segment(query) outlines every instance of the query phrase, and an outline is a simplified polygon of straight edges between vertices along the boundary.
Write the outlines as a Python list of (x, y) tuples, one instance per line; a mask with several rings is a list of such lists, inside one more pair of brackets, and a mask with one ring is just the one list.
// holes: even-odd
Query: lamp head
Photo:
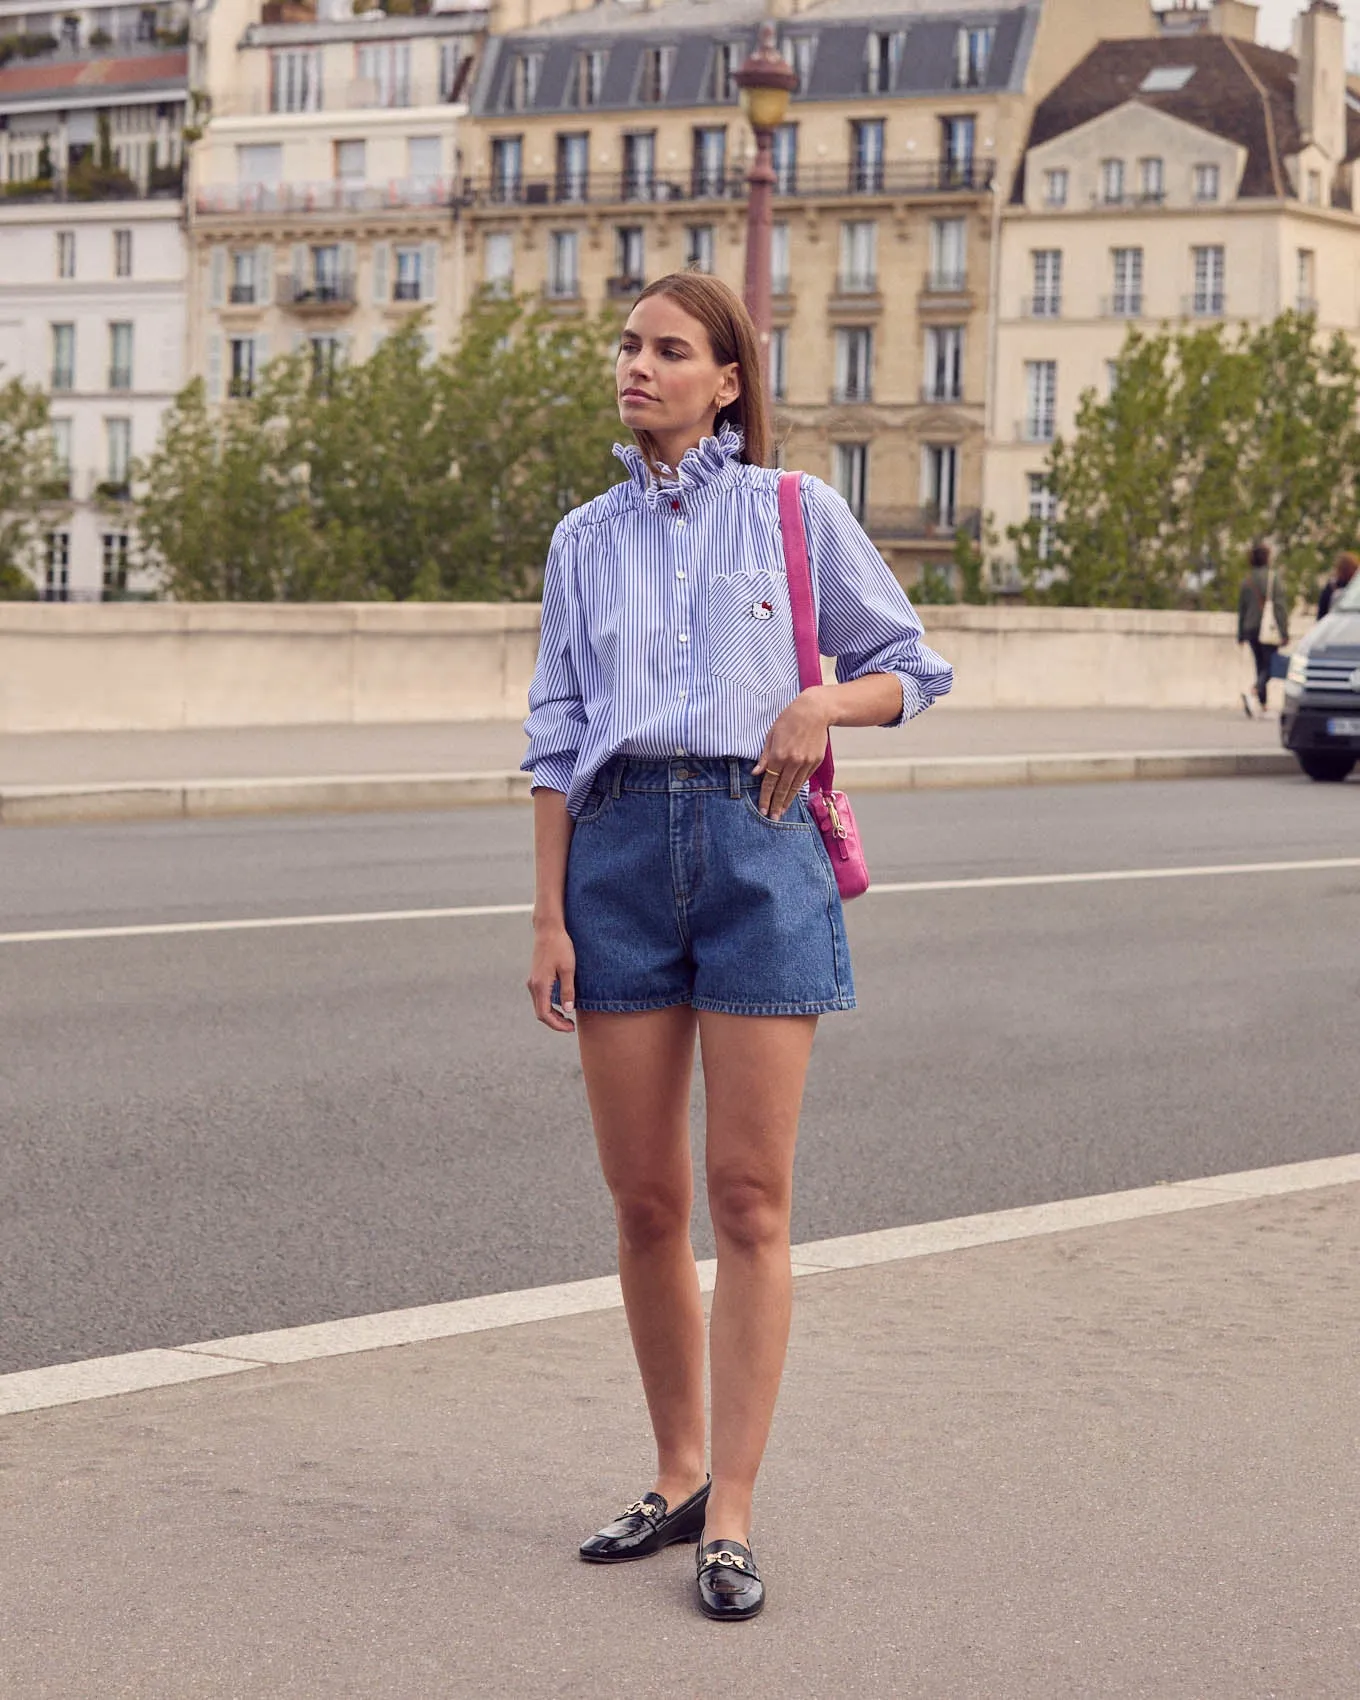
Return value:
[(739, 89), (741, 108), (754, 130), (774, 130), (784, 121), (791, 94), (797, 86), (798, 75), (777, 50), (774, 23), (767, 20), (762, 23), (756, 48), (736, 72), (733, 79)]

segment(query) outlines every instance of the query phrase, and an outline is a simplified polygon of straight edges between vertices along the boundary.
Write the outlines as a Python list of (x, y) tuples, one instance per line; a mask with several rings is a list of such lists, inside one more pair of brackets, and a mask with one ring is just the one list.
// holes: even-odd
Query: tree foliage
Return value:
[(608, 321), (561, 321), (528, 302), (485, 297), (469, 311), (456, 348), (432, 359), (422, 321), (414, 320), (383, 342), (370, 359), (317, 377), (305, 354), (270, 362), (252, 397), (211, 409), (199, 384), (189, 385), (169, 412), (157, 450), (137, 468), (137, 528), (142, 547), (170, 593), (182, 599), (532, 599), (538, 595), (551, 532), (566, 508), (589, 498), (620, 475), (610, 453), (618, 429), (607, 357), (618, 328)]
[(1360, 520), (1360, 367), (1345, 336), (1320, 341), (1314, 318), (1287, 313), (1269, 325), (1229, 335), (1222, 327), (1128, 335), (1105, 400), (1090, 390), (1082, 397), (1074, 436), (1054, 443), (1046, 474), (1057, 507), (1053, 519), (1011, 528), (1022, 583), (1032, 599), (1073, 605), (1224, 608), (1234, 607), (1248, 549), (1258, 538), (1272, 542), (1291, 597), (1310, 593), (1338, 549), (1352, 545)]
[(54, 473), (47, 397), (39, 390), (16, 378), (0, 384), (0, 599), (29, 599), (35, 596), (43, 530), (61, 510), (53, 483)]

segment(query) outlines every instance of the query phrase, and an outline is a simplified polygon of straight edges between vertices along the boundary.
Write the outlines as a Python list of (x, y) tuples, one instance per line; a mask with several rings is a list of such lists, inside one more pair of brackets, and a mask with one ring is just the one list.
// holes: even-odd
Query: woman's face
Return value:
[(622, 334), (615, 372), (620, 418), (632, 430), (650, 432), (664, 452), (667, 443), (696, 443), (712, 430), (716, 413), (740, 395), (740, 370), (737, 364), (718, 365), (704, 326), (671, 297), (655, 294), (636, 304)]

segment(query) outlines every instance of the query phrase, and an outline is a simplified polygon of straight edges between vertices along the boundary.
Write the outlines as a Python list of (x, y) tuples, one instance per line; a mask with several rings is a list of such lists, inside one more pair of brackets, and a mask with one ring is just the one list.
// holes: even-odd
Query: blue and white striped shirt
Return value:
[[(726, 428), (683, 455), (676, 482), (657, 482), (634, 446), (615, 448), (631, 477), (565, 516), (555, 531), (545, 573), (540, 651), (529, 697), (528, 752), (521, 767), (534, 775), (534, 787), (565, 792), (571, 814), (579, 813), (601, 768), (614, 756), (758, 758), (773, 720), (801, 691), (779, 524), (777, 471), (742, 464), (740, 433)], [(953, 668), (924, 644), (921, 624), (904, 592), (842, 498), (817, 478), (804, 477), (802, 497), (822, 654), (837, 657), (837, 679), (843, 683), (874, 673), (892, 673), (901, 680), (904, 709), (892, 726), (922, 711), (951, 688)]]

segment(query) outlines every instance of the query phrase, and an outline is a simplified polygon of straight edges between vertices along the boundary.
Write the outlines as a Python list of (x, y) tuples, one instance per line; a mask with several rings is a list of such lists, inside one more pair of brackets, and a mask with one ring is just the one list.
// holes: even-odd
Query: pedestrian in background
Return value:
[(1322, 588), (1318, 603), (1317, 616), (1319, 620), (1326, 617), (1336, 594), (1351, 582), (1360, 566), (1360, 558), (1348, 551), (1337, 556), (1332, 573)]
[[(1237, 642), (1250, 645), (1256, 673), (1255, 692), (1262, 716), (1267, 712), (1268, 690), (1275, 655), (1288, 641), (1288, 604), (1283, 584), (1271, 563), (1271, 551), (1265, 543), (1257, 543), (1250, 552), (1250, 569), (1241, 586), (1239, 597)], [(1251, 695), (1243, 691), (1241, 700), (1248, 718), (1254, 717)]]
[[(752, 1618), (766, 1597), (749, 1541), (753, 1493), (782, 1375), (791, 1311), (790, 1219), (795, 1139), (818, 1016), (856, 1005), (837, 878), (803, 789), (825, 758), (830, 725), (899, 725), (950, 689), (952, 668), (928, 648), (910, 602), (842, 498), (815, 477), (802, 479), (802, 520), (810, 548), (821, 653), (838, 656), (837, 684), (801, 688), (758, 343), (740, 298), (713, 276), (676, 273), (643, 290), (622, 332), (615, 373), (620, 415), (637, 443), (617, 450), (629, 478), (567, 515), (556, 530), (545, 573), (541, 646), (526, 725), (534, 783), (536, 887), (530, 991), (538, 1021), (576, 1037), (602, 1168), (615, 1205), (623, 1299), (655, 1436), (655, 1485), (578, 1549), (592, 1563), (639, 1560), (674, 1542), (698, 1541), (698, 1604), (710, 1618)], [(706, 1080), (706, 1183), (718, 1257), (709, 1340), (712, 1409), (710, 1478), (704, 1403), (704, 1317), (691, 1238), (690, 1094), (696, 1039)]]

